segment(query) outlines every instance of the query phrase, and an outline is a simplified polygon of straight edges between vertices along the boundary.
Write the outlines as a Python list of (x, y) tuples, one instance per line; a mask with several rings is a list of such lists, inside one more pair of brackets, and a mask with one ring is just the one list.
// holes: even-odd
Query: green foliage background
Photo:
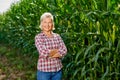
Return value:
[(39, 25), (39, 20), (41, 15), (45, 12), (51, 12), (53, 15), (55, 19), (55, 28), (56, 28), (54, 32), (59, 33), (62, 37), (68, 49), (68, 53), (67, 55), (63, 60), (64, 67), (63, 70), (63, 74), (64, 80), (96, 80), (100, 79), (109, 80), (119, 80), (120, 78), (120, 59), (119, 61), (120, 55), (119, 56), (120, 50), (120, 32), (119, 34), (120, 28), (120, 0), (22, 0), (16, 4), (12, 5), (9, 11), (0, 15), (0, 41), (11, 45), (15, 48), (17, 48), (21, 49), (22, 53), (27, 54), (31, 54), (31, 56), (35, 56), (37, 53), (36, 49), (34, 45), (34, 38), (36, 34), (40, 32)]

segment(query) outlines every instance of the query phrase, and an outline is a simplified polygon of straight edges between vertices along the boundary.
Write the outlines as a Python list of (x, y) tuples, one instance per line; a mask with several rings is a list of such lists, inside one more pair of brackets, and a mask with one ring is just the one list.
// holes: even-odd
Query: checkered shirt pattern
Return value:
[(58, 49), (59, 54), (63, 57), (66, 55), (67, 51), (67, 49), (62, 39), (58, 34), (54, 33), (52, 33), (53, 37), (50, 38), (46, 36), (42, 31), (41, 33), (40, 33), (35, 36), (35, 45), (38, 51), (39, 55), (38, 64), (37, 65), (37, 69), (44, 72), (52, 72), (59, 71), (62, 67), (61, 58), (52, 58), (48, 57), (48, 56), (50, 52), (50, 50), (54, 49)]

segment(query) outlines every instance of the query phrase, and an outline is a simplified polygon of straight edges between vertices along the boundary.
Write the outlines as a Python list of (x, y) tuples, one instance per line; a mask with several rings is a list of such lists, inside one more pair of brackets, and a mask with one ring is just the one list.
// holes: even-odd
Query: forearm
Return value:
[(50, 52), (49, 57), (56, 58), (61, 58), (61, 55), (58, 51), (58, 49), (52, 49)]

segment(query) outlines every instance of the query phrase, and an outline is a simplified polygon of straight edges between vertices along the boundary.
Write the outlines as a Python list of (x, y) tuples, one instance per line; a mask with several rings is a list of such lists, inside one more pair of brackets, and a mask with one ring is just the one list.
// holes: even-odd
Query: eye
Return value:
[(44, 23), (46, 23), (45, 21)]

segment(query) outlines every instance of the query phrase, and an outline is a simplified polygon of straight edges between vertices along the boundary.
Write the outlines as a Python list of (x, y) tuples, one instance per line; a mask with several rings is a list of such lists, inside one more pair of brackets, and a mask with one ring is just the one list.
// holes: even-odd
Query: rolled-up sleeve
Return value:
[(47, 58), (50, 51), (47, 49), (46, 48), (44, 44), (43, 45), (44, 41), (38, 36), (36, 36), (35, 39), (35, 45), (39, 53), (40, 57), (45, 58)]
[(60, 36), (58, 36), (59, 44), (59, 50), (58, 50), (62, 57), (64, 57), (67, 53), (67, 49), (65, 45), (65, 44)]

